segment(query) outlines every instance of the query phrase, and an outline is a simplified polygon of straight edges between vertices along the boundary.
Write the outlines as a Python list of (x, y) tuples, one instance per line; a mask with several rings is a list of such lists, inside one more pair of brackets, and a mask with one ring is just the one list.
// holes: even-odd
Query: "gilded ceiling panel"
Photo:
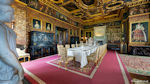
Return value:
[(63, 6), (63, 7), (69, 11), (72, 11), (78, 9), (78, 8), (74, 3), (70, 3)]
[[(149, 0), (39, 0), (42, 1), (52, 2), (52, 4), (53, 4), (58, 8), (63, 10), (60, 11), (65, 11), (66, 13), (71, 15), (72, 16), (77, 18), (78, 20), (78, 17), (81, 21), (86, 23), (87, 22), (95, 22), (100, 20), (104, 21), (102, 20), (111, 19), (120, 19), (120, 17), (123, 17), (123, 14), (122, 12), (125, 10), (127, 10), (132, 7), (134, 7), (138, 5), (149, 3)], [(29, 2), (31, 7), (35, 4), (31, 2), (34, 1), (34, 0), (29, 0)], [(41, 11), (47, 8), (42, 5), (40, 6)], [(145, 8), (144, 11), (147, 11)], [(35, 6), (34, 6), (35, 8), (37, 7)], [(121, 14), (122, 16), (120, 16)], [(38, 0), (35, 0), (36, 1)]]

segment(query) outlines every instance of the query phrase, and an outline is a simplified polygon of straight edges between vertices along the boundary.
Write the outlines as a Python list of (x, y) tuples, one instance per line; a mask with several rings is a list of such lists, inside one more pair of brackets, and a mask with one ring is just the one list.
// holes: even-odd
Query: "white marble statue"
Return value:
[(23, 77), (24, 79), (24, 74), (23, 69), (18, 60), (17, 57), (18, 56), (16, 52), (16, 35), (13, 30), (7, 27), (4, 23), (5, 22), (11, 22), (11, 21), (13, 18), (13, 10), (10, 5), (11, 4), (13, 0), (0, 0), (0, 84), (21, 84), (22, 82)]

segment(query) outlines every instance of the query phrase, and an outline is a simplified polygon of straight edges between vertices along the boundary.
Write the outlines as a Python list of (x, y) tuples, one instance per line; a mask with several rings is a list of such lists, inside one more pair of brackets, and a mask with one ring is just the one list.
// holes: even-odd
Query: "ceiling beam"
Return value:
[(78, 22), (82, 24), (83, 22), (83, 20), (73, 16), (69, 13), (65, 11), (62, 11), (64, 10), (60, 7), (54, 4), (49, 0), (38, 0), (42, 2), (51, 8), (52, 8), (62, 14), (68, 17), (74, 21)]
[(77, 10), (70, 11), (70, 14), (75, 13), (80, 11), (80, 9), (75, 9)]
[(64, 6), (72, 2), (73, 1), (68, 1), (66, 2), (61, 4), (60, 6)]

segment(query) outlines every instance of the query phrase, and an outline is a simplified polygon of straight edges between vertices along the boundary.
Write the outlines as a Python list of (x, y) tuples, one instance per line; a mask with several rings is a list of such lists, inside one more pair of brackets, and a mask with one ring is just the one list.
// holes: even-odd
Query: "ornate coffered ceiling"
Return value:
[(76, 17), (81, 20), (84, 24), (88, 24), (96, 22), (103, 21), (107, 19), (107, 20), (109, 19), (118, 20), (116, 19), (121, 19), (121, 16), (126, 7), (129, 7), (134, 5), (134, 3), (138, 3), (139, 1), (139, 4), (145, 2), (149, 2), (149, 0), (46, 0), (49, 1), (53, 4), (61, 9), (61, 11), (65, 11), (66, 12), (74, 17)]

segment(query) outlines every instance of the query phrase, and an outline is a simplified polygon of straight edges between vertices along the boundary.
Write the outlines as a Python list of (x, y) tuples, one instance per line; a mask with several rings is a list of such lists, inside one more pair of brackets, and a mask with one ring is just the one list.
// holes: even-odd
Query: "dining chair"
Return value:
[(70, 46), (71, 45), (67, 44), (65, 46), (66, 49), (70, 48)]
[(107, 44), (103, 45), (103, 50), (100, 60), (102, 60), (106, 54), (107, 52)]
[(79, 46), (79, 47), (84, 45), (80, 43)]
[(76, 44), (76, 47), (79, 47), (79, 44)]
[(61, 66), (63, 62), (65, 64), (65, 68), (67, 68), (67, 64), (71, 61), (75, 59), (74, 58), (73, 56), (67, 56), (67, 52), (65, 47), (62, 47), (60, 50), (60, 59), (59, 63)]
[(107, 52), (107, 44), (105, 44), (100, 47), (99, 57), (99, 61), (101, 61), (103, 59)]
[(71, 44), (71, 47), (74, 48), (75, 48), (75, 44)]
[(101, 44), (99, 47), (99, 54), (98, 54), (100, 58), (101, 53), (102, 55), (103, 48)]
[[(18, 56), (18, 60), (23, 59), (23, 62), (30, 61), (30, 54), (25, 52), (25, 50), (26, 49), (22, 50), (18, 48), (16, 48), (17, 53), (19, 57)], [(26, 60), (27, 57), (28, 60)], [(20, 60), (20, 62), (21, 62), (21, 61)]]
[(89, 56), (87, 56), (88, 63), (93, 62), (94, 62), (94, 63), (97, 67), (99, 55), (99, 48), (101, 47), (98, 47), (94, 53), (93, 53)]
[(57, 44), (57, 46), (58, 56), (60, 56), (60, 51), (62, 47), (63, 49), (63, 45), (61, 45)]

